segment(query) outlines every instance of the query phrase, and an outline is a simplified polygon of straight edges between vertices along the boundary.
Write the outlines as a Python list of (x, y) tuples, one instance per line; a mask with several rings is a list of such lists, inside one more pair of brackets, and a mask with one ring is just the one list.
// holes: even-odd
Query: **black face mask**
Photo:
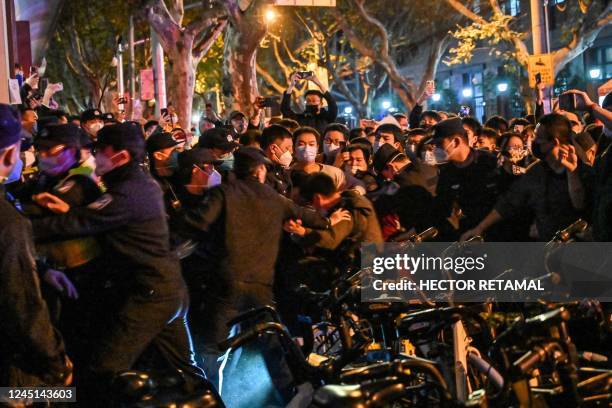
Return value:
[(316, 105), (306, 105), (305, 113), (312, 114), (314, 115), (315, 114), (318, 112), (318, 106)]

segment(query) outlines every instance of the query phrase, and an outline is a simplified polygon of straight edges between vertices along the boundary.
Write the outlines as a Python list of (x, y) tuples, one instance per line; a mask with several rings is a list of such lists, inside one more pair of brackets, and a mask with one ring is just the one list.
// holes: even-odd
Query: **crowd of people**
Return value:
[[(605, 241), (612, 239), (612, 160), (608, 152), (612, 141), (612, 95), (606, 97), (601, 107), (581, 91), (571, 91), (585, 111), (561, 111), (545, 114), (540, 98), (534, 114), (519, 118), (489, 117), (483, 125), (477, 118), (423, 109), (434, 88), (428, 87), (410, 113), (390, 115), (380, 121), (362, 120), (361, 127), (351, 129), (337, 121), (337, 102), (314, 74), (295, 73), (281, 101), (282, 118), (263, 119), (263, 99), (257, 99), (254, 116), (232, 111), (224, 122), (208, 104), (195, 133), (177, 126), (178, 117), (169, 106), (158, 119), (140, 123), (93, 108), (73, 117), (60, 109), (50, 93), (42, 95), (30, 81), (22, 86), (23, 105), (18, 109), (0, 104), (0, 248), (0, 328), (11, 335), (0, 338), (0, 386), (77, 385), (90, 406), (105, 406), (112, 378), (126, 369), (156, 366), (179, 370), (195, 382), (218, 377), (217, 344), (228, 335), (227, 322), (247, 309), (274, 303), (291, 329), (298, 309), (291, 290), (302, 283), (323, 291), (340, 272), (359, 267), (359, 250), (363, 243), (382, 243), (435, 226), (438, 240), (446, 243), (481, 235), (488, 241), (546, 241), (580, 217), (590, 222), (584, 240)], [(294, 108), (293, 89), (299, 81), (310, 81), (320, 89), (306, 91), (303, 110)]]

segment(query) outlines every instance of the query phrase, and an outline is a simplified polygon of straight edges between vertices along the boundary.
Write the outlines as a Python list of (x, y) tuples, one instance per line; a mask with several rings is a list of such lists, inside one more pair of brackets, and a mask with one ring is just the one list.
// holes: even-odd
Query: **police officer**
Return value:
[(47, 307), (41, 296), (34, 255), (30, 223), (9, 202), (5, 196), (3, 184), (11, 173), (19, 157), (21, 124), (18, 115), (7, 105), (1, 104), (0, 109), (0, 245), (2, 249), (0, 255), (0, 331), (6, 335), (0, 336), (0, 385), (5, 386), (23, 386), (66, 385), (71, 382), (71, 364), (65, 353), (61, 337), (51, 324)]
[(92, 141), (95, 141), (97, 137), (97, 133), (104, 127), (104, 121), (102, 113), (99, 109), (87, 109), (81, 114), (80, 121), (81, 126), (86, 133)]
[[(104, 287), (104, 283), (95, 281), (100, 275), (96, 269), (96, 258), (102, 253), (95, 237), (89, 236), (68, 240), (48, 242), (37, 246), (38, 252), (52, 268), (45, 273), (45, 280), (65, 296), (54, 293), (47, 296), (51, 311), (56, 307), (59, 318), (59, 326), (77, 366), (81, 365), (83, 357), (89, 355), (89, 347), (88, 341), (96, 336), (92, 323), (102, 320), (93, 318), (101, 304), (95, 295)], [(102, 192), (92, 177), (85, 174), (81, 169), (80, 156), (80, 137), (83, 131), (73, 123), (62, 125), (51, 125), (42, 130), (35, 142), (38, 152), (39, 176), (32, 184), (33, 201), (24, 205), (24, 210), (29, 217), (52, 216), (55, 212), (64, 212), (51, 196), (58, 198), (71, 209), (84, 208), (102, 196)]]
[(170, 251), (168, 231), (161, 191), (158, 184), (139, 167), (144, 155), (144, 138), (140, 127), (130, 122), (105, 127), (99, 134), (96, 149), (96, 172), (100, 175), (107, 189), (106, 193), (86, 208), (80, 208), (63, 215), (34, 221), (35, 236), (41, 241), (87, 235), (99, 235), (103, 246), (105, 269), (117, 295), (118, 310), (113, 311), (115, 324), (99, 341), (92, 351), (92, 361), (88, 369), (91, 374), (88, 392), (98, 397), (91, 404), (104, 405), (108, 396), (104, 387), (118, 372), (130, 369), (148, 346), (152, 345), (171, 367), (182, 370), (189, 379), (196, 379), (202, 374), (194, 363), (186, 317), (188, 297), (177, 259)]
[[(189, 233), (185, 234), (182, 221), (182, 212), (171, 212), (170, 219), (171, 242), (174, 250), (181, 259), (181, 268), (189, 291), (190, 301), (189, 320), (191, 324), (194, 346), (197, 352), (195, 358), (200, 358), (206, 351), (204, 344), (207, 333), (210, 329), (209, 323), (211, 314), (215, 312), (216, 305), (210, 301), (210, 297), (224, 288), (218, 287), (215, 276), (222, 254), (215, 242), (215, 237), (221, 235), (221, 231), (213, 231), (205, 237), (199, 236), (195, 239), (191, 239)], [(176, 192), (182, 211), (187, 211), (198, 206), (206, 197), (208, 191), (221, 183), (222, 177), (215, 167), (219, 163), (209, 149), (195, 148), (181, 153), (178, 158), (179, 167), (177, 175), (178, 184), (176, 188)]]
[(177, 193), (177, 181), (176, 177), (178, 169), (178, 158), (179, 152), (177, 149), (180, 143), (172, 137), (171, 133), (165, 132), (156, 132), (149, 137), (146, 141), (146, 146), (149, 162), (149, 167), (151, 174), (159, 183), (164, 194), (164, 202), (169, 213), (176, 209), (180, 202)]
[[(440, 173), (437, 186), (437, 196), (442, 206), (448, 211), (447, 216), (451, 213), (460, 211), (462, 215), (458, 229), (462, 233), (476, 226), (491, 210), (497, 199), (500, 175), (496, 157), (487, 151), (477, 150), (470, 147), (467, 134), (459, 117), (440, 121), (433, 129), (432, 142), (435, 146), (433, 153), (440, 168)], [(488, 240), (495, 240), (495, 231), (491, 231)]]

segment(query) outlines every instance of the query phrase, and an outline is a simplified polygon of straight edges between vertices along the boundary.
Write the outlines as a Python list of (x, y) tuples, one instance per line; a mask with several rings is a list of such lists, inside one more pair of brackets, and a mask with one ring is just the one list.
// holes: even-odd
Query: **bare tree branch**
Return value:
[(158, 35), (163, 48), (168, 51), (176, 41), (179, 36), (182, 27), (173, 19), (163, 0), (151, 0), (148, 6), (148, 20)]
[(585, 29), (585, 25), (581, 23), (578, 28), (574, 29), (572, 38), (567, 45), (557, 50), (553, 54), (553, 63), (555, 67), (555, 73), (563, 69), (567, 63), (583, 52), (587, 47), (591, 46), (593, 42), (602, 30), (612, 22), (612, 2), (606, 8), (598, 17), (596, 23), (588, 29)]
[(477, 14), (473, 12), (459, 1), (457, 0), (447, 0), (448, 4), (460, 13), (471, 20), (477, 23), (482, 24), (486, 24), (486, 20)]
[(281, 94), (285, 91), (285, 87), (277, 82), (273, 77), (271, 74), (258, 64), (256, 64), (256, 69), (258, 74), (278, 93)]
[(169, 14), (174, 21), (178, 26), (181, 26), (182, 24), (183, 19), (184, 15), (184, 11), (183, 0), (170, 0), (169, 13)]
[(199, 42), (195, 44), (193, 48), (194, 62), (197, 65), (203, 57), (209, 50), (216, 40), (226, 27), (228, 20), (226, 19), (222, 19), (211, 29), (210, 29), (208, 33), (201, 38)]

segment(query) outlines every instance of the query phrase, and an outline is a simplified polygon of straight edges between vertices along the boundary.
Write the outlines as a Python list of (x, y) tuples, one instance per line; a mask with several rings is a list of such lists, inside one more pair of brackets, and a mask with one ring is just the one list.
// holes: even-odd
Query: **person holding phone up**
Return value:
[[(336, 120), (338, 110), (336, 102), (333, 97), (312, 71), (305, 71), (292, 74), (290, 78), (290, 84), (283, 96), (281, 103), (281, 112), (284, 118), (294, 119), (302, 126), (308, 126), (317, 129), (322, 135), (326, 126)], [(295, 112), (291, 107), (291, 95), (296, 84), (301, 80), (311, 81), (316, 84), (321, 90), (309, 90), (305, 92), (305, 110), (301, 113)], [(324, 98), (328, 105), (327, 109), (322, 108), (322, 102)]]

